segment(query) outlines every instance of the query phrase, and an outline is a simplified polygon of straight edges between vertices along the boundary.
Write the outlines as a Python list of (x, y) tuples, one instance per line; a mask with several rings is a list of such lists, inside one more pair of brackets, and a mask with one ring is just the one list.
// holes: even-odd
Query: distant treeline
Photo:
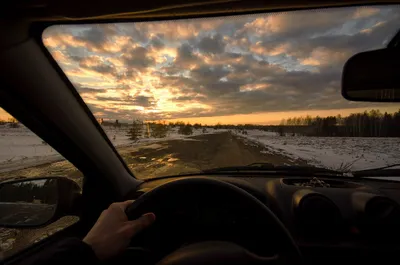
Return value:
[[(368, 112), (350, 114), (349, 116), (343, 117), (339, 115), (335, 116), (330, 116), (322, 118), (320, 117), (312, 117), (308, 116), (304, 117), (294, 117), (286, 120), (282, 120), (281, 125), (285, 127), (292, 127), (288, 132), (296, 133), (301, 130), (306, 132), (307, 135), (314, 136), (336, 136), (359, 137), (400, 137), (400, 110), (394, 113), (382, 113), (378, 110), (372, 110)], [(306, 127), (310, 130), (305, 130), (301, 127)]]
[(238, 130), (245, 134), (247, 130), (257, 129), (260, 130), (275, 132), (282, 136), (292, 135), (317, 136), (364, 137), (400, 137), (400, 110), (393, 113), (382, 113), (378, 110), (372, 110), (368, 112), (350, 114), (344, 117), (340, 115), (335, 116), (321, 117), (317, 116), (293, 117), (281, 121), (280, 125), (237, 124), (239, 125), (226, 124), (206, 125), (198, 123), (191, 124), (180, 121), (174, 122), (168, 122), (163, 121), (153, 122), (146, 122), (135, 120), (131, 123), (120, 123), (117, 119), (115, 122), (105, 121), (100, 122), (103, 126), (126, 127), (129, 131), (129, 136), (133, 139), (137, 139), (137, 135), (147, 134), (147, 137), (153, 137), (160, 138), (165, 137), (169, 129), (179, 127), (178, 132), (182, 134), (191, 135), (194, 129), (198, 129), (203, 128), (203, 132), (207, 132), (207, 128), (219, 129)]

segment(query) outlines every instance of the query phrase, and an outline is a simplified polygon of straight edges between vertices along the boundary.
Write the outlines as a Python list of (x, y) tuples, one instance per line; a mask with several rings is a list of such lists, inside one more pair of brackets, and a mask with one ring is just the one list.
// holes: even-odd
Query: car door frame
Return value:
[(0, 106), (46, 142), (75, 166), (84, 176), (82, 199), (82, 214), (79, 221), (70, 227), (51, 236), (39, 243), (29, 246), (25, 250), (3, 260), (6, 264), (16, 264), (40, 250), (46, 245), (54, 242), (67, 235), (81, 236), (90, 229), (100, 213), (112, 202), (125, 200), (123, 199), (142, 182), (136, 179), (111, 142), (89, 109), (64, 73), (38, 39), (37, 31), (33, 31), (30, 23), (17, 21), (8, 21), (0, 30), (2, 36), (11, 36), (0, 40), (0, 60), (4, 63), (0, 66), (2, 85), (0, 89)]

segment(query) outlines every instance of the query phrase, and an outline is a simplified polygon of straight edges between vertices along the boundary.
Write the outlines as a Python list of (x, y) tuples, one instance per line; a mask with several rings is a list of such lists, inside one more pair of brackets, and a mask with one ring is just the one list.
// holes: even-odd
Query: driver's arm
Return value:
[(93, 227), (83, 240), (75, 238), (69, 238), (62, 241), (53, 247), (42, 252), (34, 257), (27, 263), (24, 260), (24, 264), (39, 265), (66, 265), (79, 264), (86, 265), (95, 263), (106, 260), (119, 254), (125, 250), (133, 236), (150, 225), (155, 221), (155, 215), (152, 213), (148, 213), (142, 216), (137, 220), (129, 221), (124, 211), (133, 201), (124, 201), (126, 202), (115, 203), (111, 204), (109, 208), (104, 210)]

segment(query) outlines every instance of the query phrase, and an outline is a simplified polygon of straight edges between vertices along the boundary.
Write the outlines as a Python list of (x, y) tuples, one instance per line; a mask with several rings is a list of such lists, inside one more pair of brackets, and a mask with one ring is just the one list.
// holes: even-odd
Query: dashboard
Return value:
[[(195, 176), (213, 178), (235, 185), (251, 194), (271, 209), (287, 228), (309, 263), (336, 263), (344, 257), (349, 258), (370, 260), (372, 258), (382, 259), (397, 255), (400, 248), (400, 183), (382, 180), (318, 177), (292, 177), (279, 176), (275, 177), (251, 176)], [(237, 231), (244, 245), (249, 244), (252, 238), (251, 234), (257, 233), (257, 216), (251, 214), (251, 209), (247, 209), (238, 202), (234, 202), (220, 198), (208, 198), (209, 194), (196, 195), (196, 200), (185, 200), (165, 202), (160, 206), (169, 216), (173, 216), (169, 227), (186, 227), (186, 234), (195, 227), (207, 227), (215, 236), (227, 236), (229, 232), (223, 228), (234, 228), (236, 224), (246, 223), (247, 231)], [(179, 178), (172, 177), (145, 181), (137, 190), (136, 197), (156, 187)], [(203, 229), (197, 229), (198, 233), (192, 240), (201, 240)], [(273, 231), (271, 231), (271, 243), (269, 247), (273, 250)], [(171, 234), (165, 236), (171, 238)], [(268, 246), (257, 246), (263, 248)]]

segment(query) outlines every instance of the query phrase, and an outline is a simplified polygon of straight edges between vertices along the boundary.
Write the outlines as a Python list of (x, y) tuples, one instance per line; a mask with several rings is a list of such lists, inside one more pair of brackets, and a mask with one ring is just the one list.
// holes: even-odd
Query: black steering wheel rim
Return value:
[[(233, 196), (238, 196), (241, 200), (245, 200), (248, 204), (259, 209), (264, 214), (263, 218), (269, 219), (274, 225), (275, 232), (279, 234), (281, 245), (281, 252), (285, 259), (289, 260), (292, 262), (299, 264), (301, 260), (301, 254), (294, 240), (284, 225), (270, 209), (263, 203), (246, 191), (232, 184), (214, 179), (202, 177), (190, 177), (170, 181), (147, 192), (141, 196), (131, 205), (125, 210), (129, 220), (132, 220), (137, 218), (151, 208), (151, 205), (155, 203), (161, 203), (163, 198), (166, 196), (176, 195), (178, 193), (186, 190), (192, 188), (196, 190), (202, 190), (205, 192), (211, 188), (229, 193)], [(180, 263), (169, 263), (172, 264), (182, 264)]]

